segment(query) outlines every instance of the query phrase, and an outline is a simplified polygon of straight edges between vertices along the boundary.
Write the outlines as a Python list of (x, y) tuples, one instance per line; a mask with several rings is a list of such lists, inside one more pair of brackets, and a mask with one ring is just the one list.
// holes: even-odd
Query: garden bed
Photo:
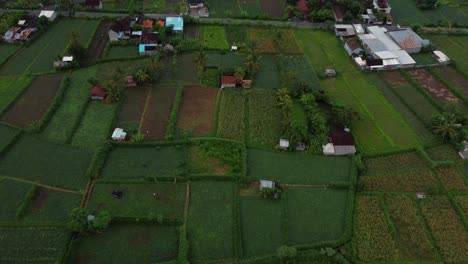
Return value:
[(87, 58), (83, 62), (84, 65), (92, 64), (94, 62), (102, 58), (103, 53), (109, 40), (108, 32), (114, 22), (110, 20), (105, 20), (100, 22), (94, 35), (91, 42), (90, 46), (88, 47)]
[(284, 13), (284, 5), (283, 1), (279, 0), (259, 0), (262, 11), (266, 13), (271, 17), (278, 18), (282, 18)]
[(416, 81), (430, 94), (436, 99), (440, 102), (444, 104), (449, 103), (455, 103), (460, 104), (461, 102), (459, 98), (458, 98), (443, 84), (432, 76), (427, 70), (423, 69), (419, 69), (408, 71), (408, 74)]

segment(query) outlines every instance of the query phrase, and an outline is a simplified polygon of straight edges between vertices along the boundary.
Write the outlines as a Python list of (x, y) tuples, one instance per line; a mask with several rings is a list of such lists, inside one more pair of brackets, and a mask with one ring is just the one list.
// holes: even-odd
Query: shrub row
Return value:
[(189, 262), (188, 257), (189, 259), (189, 243), (187, 239), (186, 229), (184, 226), (180, 226), (179, 229), (179, 245), (177, 261), (178, 264), (188, 264)]
[(2, 156), (10, 150), (22, 136), (24, 132), (25, 131), (21, 130), (4, 146), (1, 150), (0, 148), (0, 157)]
[(34, 133), (38, 133), (42, 132), (42, 131), (51, 119), (55, 113), (56, 111), (61, 105), (63, 101), (65, 95), (70, 85), (70, 79), (69, 77), (65, 77), (62, 81), (56, 95), (47, 111), (40, 120), (35, 122), (29, 126), (27, 130), (30, 132)]
[(175, 98), (173, 102), (173, 107), (171, 111), (170, 116), (169, 123), (167, 127), (167, 131), (165, 136), (165, 140), (173, 140), (176, 128), (176, 126), (177, 118), (182, 98), (183, 94), (183, 86), (180, 86), (177, 91)]
[(148, 224), (162, 225), (171, 226), (178, 226), (182, 225), (182, 219), (178, 218), (173, 218), (163, 217), (162, 221), (158, 221), (157, 219), (154, 219), (146, 217), (112, 217), (111, 223), (113, 224), (126, 225), (124, 224), (132, 225), (137, 223)]
[(436, 161), (432, 160), (429, 156), (425, 151), (423, 147), (420, 147), (416, 149), (421, 156), (422, 156), (425, 161), (429, 163), (431, 168), (444, 167), (451, 166), (455, 165), (455, 162), (451, 160), (443, 161)]
[(23, 217), (27, 209), (31, 203), (35, 196), (38, 188), (36, 185), (32, 185), (28, 192), (26, 194), (24, 199), (17, 211), (15, 216), (15, 220), (18, 221)]
[(100, 172), (104, 165), (107, 158), (108, 153), (112, 150), (112, 145), (108, 142), (106, 142), (95, 152), (93, 157), (91, 163), (86, 172), (86, 176), (89, 178), (96, 178), (98, 177)]

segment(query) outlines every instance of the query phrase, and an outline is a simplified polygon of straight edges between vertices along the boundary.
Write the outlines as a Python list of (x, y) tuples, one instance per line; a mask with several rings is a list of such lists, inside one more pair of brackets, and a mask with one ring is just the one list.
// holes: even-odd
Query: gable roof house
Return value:
[(348, 25), (336, 24), (335, 27), (335, 32), (336, 36), (341, 37), (345, 37), (352, 36), (356, 35), (356, 31), (353, 25)]
[(157, 52), (158, 42), (158, 35), (157, 33), (149, 32), (143, 32), (143, 33), (140, 40), (139, 47), (139, 55), (142, 56), (151, 55)]
[(423, 39), (410, 28), (406, 28), (402, 30), (388, 32), (388, 33), (393, 40), (400, 46), (400, 48), (411, 54), (412, 53), (417, 53), (421, 52), (422, 47)]
[(166, 20), (166, 27), (174, 26), (173, 27), (173, 33), (179, 33), (183, 32), (184, 24), (183, 18), (181, 17), (167, 17)]
[(96, 100), (102, 100), (106, 97), (107, 93), (107, 91), (102, 87), (97, 85), (92, 88), (90, 93), (91, 99)]
[(193, 9), (202, 8), (204, 5), (203, 0), (188, 0), (187, 3), (188, 1), (189, 8)]
[(324, 146), (323, 147), (323, 154), (326, 155), (342, 156), (345, 155), (352, 155), (356, 153), (355, 142), (354, 138), (347, 128), (343, 130), (339, 130), (332, 132), (329, 136), (329, 141), (331, 142)]
[(131, 30), (131, 24), (132, 22), (130, 18), (126, 17), (126, 18), (121, 19), (114, 22), (110, 29), (108, 33), (109, 39), (111, 41), (116, 41), (130, 38)]
[(229, 76), (223, 75), (221, 78), (221, 89), (227, 88), (231, 88), (236, 87), (237, 81), (236, 77), (234, 76)]
[(333, 11), (334, 17), (336, 22), (343, 22), (345, 16), (344, 15), (343, 9), (340, 6), (336, 4), (334, 5), (333, 6)]
[(359, 43), (355, 38), (351, 38), (345, 43), (344, 47), (350, 56), (362, 54), (361, 53), (364, 51)]

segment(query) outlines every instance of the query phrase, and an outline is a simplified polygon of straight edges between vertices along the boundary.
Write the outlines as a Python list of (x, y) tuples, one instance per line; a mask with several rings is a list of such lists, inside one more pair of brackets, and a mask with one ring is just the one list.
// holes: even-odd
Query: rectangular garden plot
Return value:
[(328, 184), (332, 181), (348, 181), (350, 176), (351, 168), (351, 160), (347, 158), (328, 157), (307, 155), (294, 153), (283, 153), (253, 149), (248, 149), (248, 176), (252, 179), (261, 179), (276, 180), (285, 184), (305, 184), (324, 185)]
[(88, 49), (88, 52), (86, 60), (84, 62), (85, 65), (92, 63), (102, 58), (102, 54), (105, 49), (109, 39), (108, 34), (108, 32), (111, 27), (113, 23), (113, 21), (109, 20), (103, 20), (105, 21), (101, 21), (93, 37), (90, 45)]
[(248, 141), (249, 145), (266, 146), (273, 147), (278, 144), (281, 134), (280, 119), (279, 121), (280, 111), (277, 106), (276, 95), (274, 91), (259, 89), (251, 92), (247, 98), (248, 116)]
[(16, 213), (21, 205), (32, 185), (25, 183), (9, 180), (0, 180), (0, 198), (2, 202), (0, 205), (0, 221), (11, 221), (15, 220)]
[(452, 67), (434, 67), (433, 70), (436, 74), (440, 76), (454, 88), (459, 94), (463, 96), (463, 98), (468, 99), (468, 79), (463, 76), (462, 74)]
[(21, 46), (20, 45), (3, 43), (1, 44), (0, 45), (0, 67), (6, 62), (8, 58), (12, 56)]
[(167, 177), (182, 176), (185, 169), (187, 153), (186, 147), (182, 145), (175, 146), (137, 147), (138, 148), (125, 147), (115, 148), (109, 155), (101, 174), (103, 178), (112, 179), (135, 179), (139, 178), (163, 176)]
[(269, 16), (278, 18), (283, 16), (284, 6), (283, 1), (281, 0), (259, 0), (260, 2), (261, 7), (262, 11), (263, 11), (269, 15)]
[(261, 197), (255, 197), (241, 197), (241, 212), (243, 257), (248, 257), (264, 255), (274, 253), (279, 246), (286, 244), (283, 240), (283, 231), (286, 227), (283, 226), (283, 214), (285, 214), (284, 208), (285, 200), (275, 200), (265, 199)]
[(34, 198), (30, 202), (24, 216), (24, 220), (29, 221), (68, 221), (71, 210), (79, 206), (82, 196), (78, 193), (70, 193), (55, 191), (45, 188), (39, 187), (35, 189)]
[(235, 182), (206, 182), (196, 181), (190, 183), (190, 205), (188, 215), (187, 230), (187, 234), (190, 244), (190, 259), (195, 261), (229, 259), (234, 256), (235, 236), (238, 232), (234, 227), (234, 212), (233, 203), (235, 188)]
[(250, 42), (254, 48), (256, 52), (266, 54), (280, 53), (291, 54), (301, 54), (303, 53), (301, 49), (297, 44), (293, 31), (289, 29), (285, 29), (272, 27), (264, 28), (266, 27), (250, 27), (248, 31)]
[(169, 123), (169, 119), (173, 105), (173, 103), (178, 87), (170, 86), (153, 86), (150, 96), (142, 125), (142, 129), (141, 133), (145, 135), (145, 140), (160, 140), (164, 139), (167, 129)]
[(407, 153), (402, 153), (390, 155), (364, 159), (364, 163), (366, 167), (366, 175), (393, 175), (397, 173), (411, 172), (429, 169), (429, 165), (424, 159), (418, 152), (405, 152)]
[(216, 98), (218, 93), (218, 89), (193, 86), (188, 86), (184, 88), (182, 100), (178, 115), (177, 123), (176, 125), (177, 129), (185, 131), (192, 131), (194, 136), (203, 136), (213, 132), (214, 122), (214, 117), (216, 105)]
[(30, 227), (16, 228), (2, 227), (0, 230), (1, 235), (0, 240), (0, 263), (36, 263), (40, 264), (55, 263), (60, 263), (62, 259), (63, 254), (65, 254), (67, 241), (69, 237), (69, 233), (64, 229), (52, 227)]
[(245, 141), (245, 135), (246, 131), (245, 125), (246, 103), (246, 98), (243, 92), (238, 91), (234, 90), (228, 90), (224, 89), (226, 90), (221, 91), (219, 106), (218, 122), (217, 129), (217, 137), (227, 138), (241, 141)]
[(444, 104), (449, 103), (461, 103), (460, 99), (455, 96), (452, 92), (426, 70), (424, 69), (417, 69), (415, 70), (408, 71), (408, 74), (416, 81), (430, 94), (436, 99), (440, 102)]
[(298, 187), (293, 187), (287, 189), (286, 197), (287, 201), (288, 235), (289, 239), (288, 244), (302, 245), (311, 244), (323, 241), (331, 241), (340, 239), (344, 232), (345, 228), (345, 222), (352, 219), (345, 219), (347, 207), (348, 191), (344, 190), (318, 188)]
[(85, 174), (89, 163), (92, 157), (92, 153), (82, 149), (77, 149), (67, 146), (51, 144), (30, 135), (24, 135), (3, 157), (0, 161), (0, 174), (11, 176), (54, 186), (76, 190), (84, 188), (87, 181)]
[(171, 226), (139, 225), (116, 225), (108, 228), (104, 233), (92, 235), (75, 242), (72, 251), (69, 262), (72, 263), (85, 263), (89, 264), (108, 263), (148, 263), (163, 262), (173, 260), (177, 258), (178, 246), (178, 236), (177, 227)]
[(404, 172), (402, 173), (394, 172), (389, 175), (385, 176), (381, 175), (365, 176), (360, 177), (359, 184), (363, 191), (396, 191), (411, 192), (426, 191), (426, 192), (439, 189), (437, 180), (431, 171), (426, 169), (427, 170), (423, 170), (411, 172)]
[(33, 78), (29, 76), (17, 76), (13, 77), (9, 76), (0, 76), (0, 113), (3, 113), (22, 93), (32, 82)]
[(55, 96), (58, 89), (59, 89), (63, 76), (60, 74), (56, 74), (52, 75), (45, 75), (37, 77), (31, 84), (30, 86), (20, 98), (2, 115), (1, 120), (19, 127), (25, 128), (35, 122), (40, 120), (49, 107)]
[[(151, 89), (150, 85), (145, 87), (140, 87), (130, 88), (125, 91), (125, 97), (121, 107), (120, 112), (118, 116), (118, 122), (117, 126), (122, 128), (130, 134), (137, 132), (140, 127), (140, 124), (144, 110), (147, 97)], [(145, 134), (145, 139), (147, 136)]]
[[(147, 184), (149, 183), (135, 184), (108, 184), (104, 183), (95, 185), (87, 208), (92, 212), (98, 212), (102, 210), (108, 211), (112, 216), (119, 217), (140, 217), (144, 218), (152, 214), (156, 217), (157, 215), (161, 215), (166, 218), (181, 218), (184, 206), (186, 186), (184, 183), (179, 184), (169, 183)], [(119, 198), (113, 197), (114, 192), (122, 191), (122, 196)]]

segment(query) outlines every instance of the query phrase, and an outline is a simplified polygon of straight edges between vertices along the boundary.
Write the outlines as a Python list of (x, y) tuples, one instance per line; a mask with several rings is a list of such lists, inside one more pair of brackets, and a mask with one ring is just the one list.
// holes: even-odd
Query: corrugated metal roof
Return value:
[(421, 48), (422, 46), (423, 39), (418, 35), (411, 29), (407, 28), (403, 30), (389, 32), (389, 34), (393, 39), (400, 47), (404, 49)]

